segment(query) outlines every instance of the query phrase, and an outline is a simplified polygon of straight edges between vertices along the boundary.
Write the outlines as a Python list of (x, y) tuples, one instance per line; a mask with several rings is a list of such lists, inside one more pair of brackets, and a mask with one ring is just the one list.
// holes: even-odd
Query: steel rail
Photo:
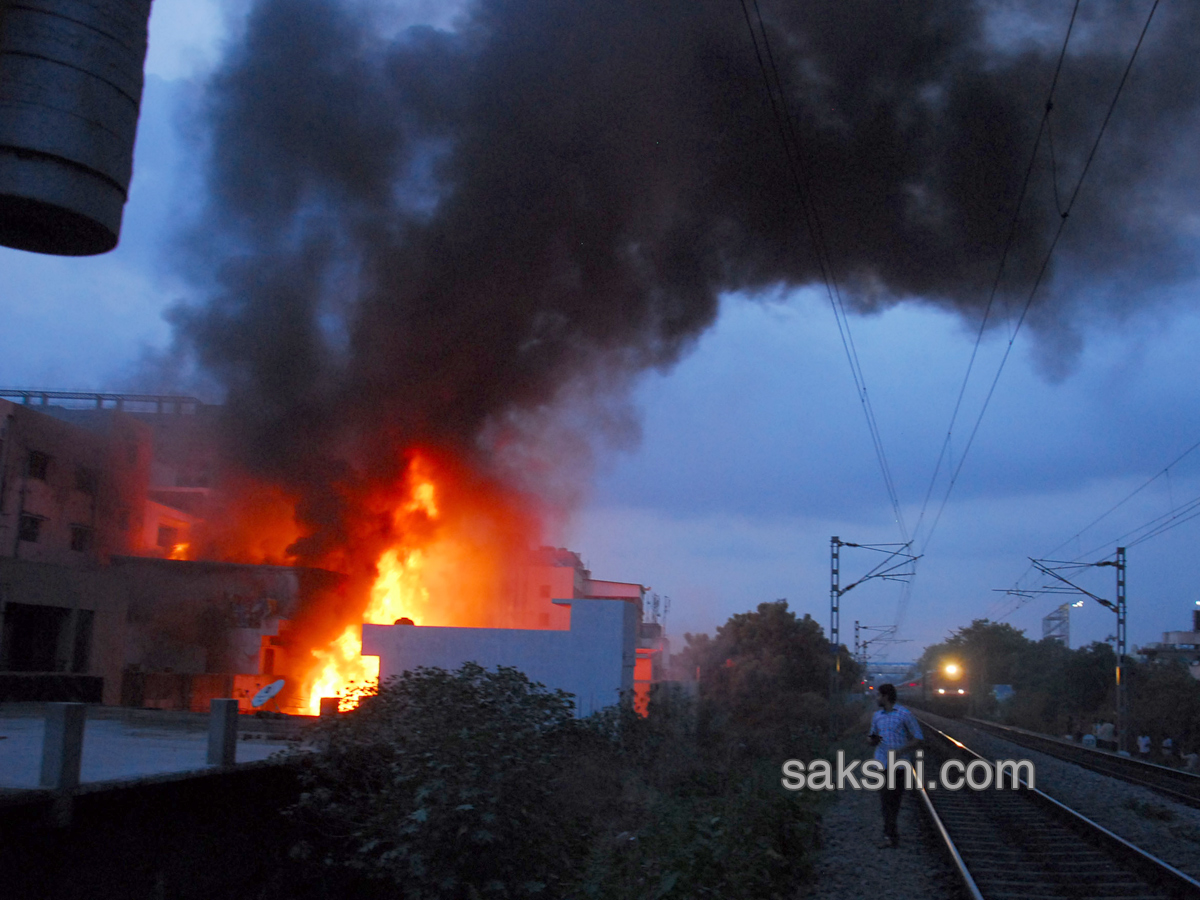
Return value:
[[(1112, 856), (1120, 858), (1174, 896), (1200, 898), (1200, 882), (1166, 862), (1154, 856), (1035, 787), (1030, 787), (1022, 776), (1020, 780), (1027, 797), (1079, 834), (1093, 846)], [(921, 784), (921, 792), (928, 812), (948, 849), (968, 893), (982, 897), (977, 883), (925, 790)], [(935, 726), (924, 718), (920, 718), (924, 727), (968, 756), (988, 762), (983, 756)]]
[(944, 823), (938, 814), (923, 784), (918, 784), (918, 789), (926, 812), (938, 832), (942, 842), (942, 846), (946, 850), (967, 894), (971, 900), (985, 900)]
[(1085, 747), (1053, 737), (1013, 727), (970, 718), (964, 718), (971, 726), (1026, 748), (1036, 750), (1085, 768), (1153, 790), (1175, 801), (1200, 809), (1200, 776), (1139, 759), (1115, 754), (1102, 750)]

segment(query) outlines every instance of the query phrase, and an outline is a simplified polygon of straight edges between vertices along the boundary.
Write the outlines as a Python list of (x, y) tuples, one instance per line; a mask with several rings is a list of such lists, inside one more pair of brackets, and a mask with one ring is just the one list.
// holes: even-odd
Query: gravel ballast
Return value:
[(956, 878), (930, 833), (923, 811), (919, 808), (920, 798), (914, 794), (905, 797), (899, 821), (901, 844), (899, 848), (878, 849), (883, 834), (879, 795), (875, 792), (846, 790), (836, 792), (823, 816), (821, 828), (822, 848), (815, 864), (814, 879), (801, 893), (802, 897), (818, 900), (844, 900), (848, 897), (897, 898), (948, 900), (959, 897)]
[(1146, 851), (1195, 878), (1200, 880), (1200, 810), (1176, 802), (1151, 790), (1131, 784), (1018, 745), (975, 728), (965, 723), (928, 716), (939, 728), (988, 759), (1029, 759), (1035, 766), (1037, 788)]

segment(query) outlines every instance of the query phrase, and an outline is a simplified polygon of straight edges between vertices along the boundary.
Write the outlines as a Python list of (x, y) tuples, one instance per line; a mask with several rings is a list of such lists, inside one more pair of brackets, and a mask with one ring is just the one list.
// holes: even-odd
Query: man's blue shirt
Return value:
[(906, 707), (894, 705), (890, 712), (880, 709), (873, 714), (870, 734), (881, 736), (881, 742), (875, 747), (875, 759), (886, 766), (889, 750), (898, 750), (912, 740), (923, 740), (923, 734), (915, 717)]

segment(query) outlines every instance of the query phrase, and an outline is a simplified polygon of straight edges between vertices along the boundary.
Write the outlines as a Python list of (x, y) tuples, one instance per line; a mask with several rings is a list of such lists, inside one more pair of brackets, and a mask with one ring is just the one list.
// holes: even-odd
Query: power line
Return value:
[[(1154, 15), (1161, 0), (1154, 0), (1129, 60), (1122, 74), (1121, 78), (1096, 137), (1079, 178), (1067, 204), (1066, 210), (1060, 212), (1060, 224), (1050, 248), (1044, 261), (1033, 290), (1026, 302), (1017, 326), (1018, 330), (1023, 322), (1032, 301), (1033, 295), (1044, 273), (1050, 257), (1065, 226), (1069, 214), (1082, 187), (1084, 180), (1093, 161), (1101, 139), (1107, 127), (1136, 58), (1143, 43)], [(1126, 502), (1167, 471), (1174, 465), (1197, 448), (1200, 444), (1195, 444), (1162, 471), (1154, 476), (1071, 538), (1050, 552), (1056, 551), (1077, 538), (1112, 512)], [(1012, 345), (1012, 339), (1010, 339), (996, 377), (984, 403), (985, 410), (1000, 374), (1007, 359)], [(1160, 531), (1139, 538), (1135, 543), (1146, 540), (1195, 517), (1190, 515), (1188, 518), (1179, 521)], [(1028, 598), (1021, 599), (1019, 595), (1015, 605), (1001, 616), (1006, 617), (1025, 603)], [(1019, 586), (1020, 582), (1031, 569), (1027, 569), (1014, 585), (1014, 590)], [(943, 509), (950, 490), (943, 500)], [(1129, 535), (1124, 535), (1116, 541), (1122, 540)], [(1136, 533), (1140, 528), (1129, 533)], [(941, 509), (937, 515), (940, 519)], [(1057, 183), (1055, 187), (1057, 198)], [(979, 423), (977, 419), (976, 431)], [(1132, 542), (1126, 546), (1133, 546)], [(975, 435), (972, 431), (972, 440)], [(1015, 339), (1015, 331), (1012, 338)], [(982, 410), (979, 417), (982, 418)]]
[(1158, 479), (1169, 474), (1170, 469), (1200, 447), (1200, 440), (1182, 453), (1166, 466), (1148, 479), (1103, 513), (1094, 519), (1074, 535), (1061, 543), (1048, 552), (1054, 553), (1081, 537), (1085, 533), (1136, 496)]
[[(1117, 537), (1100, 544), (1077, 556), (1076, 560), (1090, 556), (1110, 545), (1124, 545), (1129, 548), (1188, 521), (1194, 516), (1179, 518), (1194, 509), (1200, 498), (1196, 498), (1177, 507), (1172, 503), (1169, 511)], [(1078, 531), (1047, 552), (1052, 555), (1070, 544), (1121, 507), (1163, 476), (1169, 477), (1171, 469), (1200, 447), (1200, 440), (1175, 457), (1172, 461)], [(1014, 583), (1012, 594), (1021, 597), (1020, 584), (1033, 569), (1030, 565)], [(1139, 532), (1162, 525), (1161, 529), (1129, 541), (1125, 540)], [(1018, 602), (1005, 616), (1014, 612), (1024, 603)]]
[(786, 110), (786, 95), (766, 30), (758, 0), (752, 0), (758, 25), (757, 35), (745, 0), (740, 0), (772, 111), (783, 145), (793, 183), (800, 201), (806, 224), (829, 301), (834, 314), (843, 348), (850, 366), (857, 394), (863, 409), (871, 439), (897, 525), (904, 540), (908, 541), (908, 533), (894, 482), (850, 327), (849, 320), (831, 261), (819, 213), (811, 191), (811, 170), (803, 164), (801, 142), (793, 120)]
[[(1160, 0), (1155, 0), (1113, 96), (1081, 172), (1065, 208), (1061, 213), (1058, 227), (1043, 260), (1023, 307), (1015, 329), (1006, 346), (1005, 350), (959, 461), (955, 469), (922, 549), (923, 554), (939, 521), (984, 417), (1018, 334), (1028, 314), (1037, 291), (1048, 269), (1049, 263), (1083, 185), (1102, 139), (1141, 47)], [(1052, 104), (1052, 99), (1047, 101), (1046, 116), (1042, 116), (1044, 129)]]
[[(1039, 127), (1022, 180), (1005, 239), (998, 265), (959, 391), (957, 395), (945, 436), (926, 491), (913, 535), (915, 541), (923, 523), (931, 497), (944, 461), (948, 462), (954, 430), (988, 322), (999, 291), (999, 287), (1015, 238), (1020, 211), (1023, 206), (1037, 158), (1042, 136), (1047, 131), (1048, 119), (1053, 106), (1053, 100), (1080, 5), (1080, 0), (1075, 1), (1052, 78)], [(968, 441), (934, 522), (926, 536), (922, 554), (928, 546), (970, 446)], [(902, 624), (915, 580), (915, 572), (913, 580), (906, 584), (897, 607), (895, 623), (898, 630)], [(1010, 337), (1015, 339), (1015, 331)]]
[[(1053, 101), (1081, 0), (1075, 1), (1044, 106), (1036, 138), (1021, 183), (997, 269), (966, 369), (955, 403), (948, 428), (920, 512), (914, 534), (919, 532), (943, 462), (947, 456), (954, 429), (974, 367), (978, 353), (999, 289), (1002, 278), (1015, 238), (1020, 214), (1038, 155), (1042, 137), (1046, 132)], [(938, 512), (938, 521), (957, 476), (957, 469)], [(936, 520), (926, 537), (924, 546), (927, 547), (937, 524)], [(961, 454), (959, 468), (966, 456), (970, 441)], [(1015, 331), (1009, 338), (1015, 340)]]
[[(1189, 515), (1181, 520), (1180, 517), (1200, 507), (1200, 497), (1197, 497), (1151, 520), (1112, 540), (1099, 545), (1088, 553), (1093, 553), (1111, 544), (1124, 542), (1126, 547), (1131, 547), (1157, 536), (1191, 519), (1195, 515)], [(1147, 533), (1127, 542), (1129, 537), (1147, 529)]]

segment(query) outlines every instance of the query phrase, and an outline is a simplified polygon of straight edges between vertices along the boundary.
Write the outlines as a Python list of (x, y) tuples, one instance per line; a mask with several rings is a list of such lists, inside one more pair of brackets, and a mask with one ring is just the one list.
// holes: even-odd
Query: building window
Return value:
[(41, 525), (43, 520), (40, 516), (25, 514), (20, 517), (18, 529), (18, 536), (20, 541), (31, 542), (31, 543), (39, 541)]
[(90, 527), (79, 525), (71, 525), (71, 550), (78, 552), (86, 552), (91, 549), (92, 543), (93, 532)]
[(157, 533), (157, 546), (163, 548), (173, 548), (178, 541), (178, 528), (166, 525), (159, 525)]
[(86, 467), (81, 466), (76, 469), (76, 490), (88, 495), (95, 495), (97, 484), (97, 475), (95, 471)]
[(30, 478), (45, 481), (47, 480), (48, 471), (50, 459), (49, 455), (39, 451), (30, 451), (27, 463), (27, 473)]

